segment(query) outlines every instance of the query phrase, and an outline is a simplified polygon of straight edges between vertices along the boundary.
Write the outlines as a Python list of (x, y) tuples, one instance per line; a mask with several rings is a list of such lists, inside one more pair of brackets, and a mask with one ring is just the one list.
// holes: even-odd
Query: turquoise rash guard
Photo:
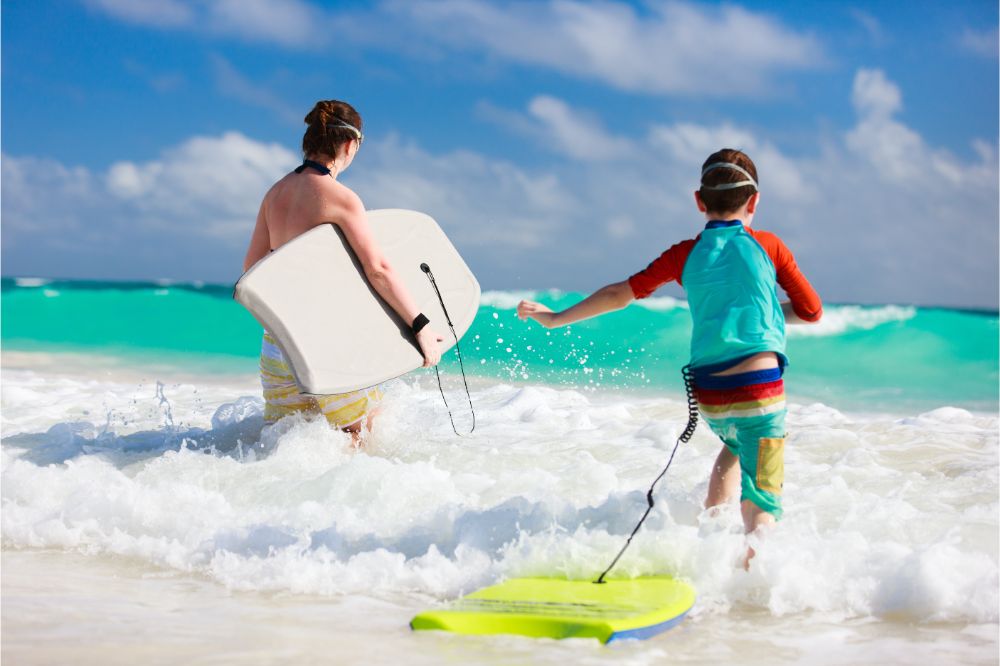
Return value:
[(714, 221), (708, 224), (691, 250), (683, 269), (682, 280), (688, 299), (693, 320), (690, 362), (695, 371), (711, 369), (718, 371), (756, 353), (773, 352), (778, 354), (781, 365), (787, 365), (785, 353), (785, 319), (777, 292), (775, 267), (767, 252), (747, 231), (740, 220), (722, 222)]

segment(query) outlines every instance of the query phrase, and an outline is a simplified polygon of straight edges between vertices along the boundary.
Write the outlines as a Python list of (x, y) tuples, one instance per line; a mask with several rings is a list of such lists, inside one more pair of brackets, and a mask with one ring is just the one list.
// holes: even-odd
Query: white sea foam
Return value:
[(481, 306), (489, 306), (503, 310), (511, 310), (515, 309), (521, 300), (536, 300), (539, 296), (541, 292), (524, 290), (522, 291), (484, 291), (481, 295)]
[(26, 288), (36, 288), (50, 284), (52, 280), (44, 278), (26, 277), (15, 278), (15, 286)]
[(821, 320), (815, 324), (807, 325), (787, 326), (788, 336), (836, 336), (850, 331), (863, 330), (870, 330), (887, 323), (907, 321), (915, 316), (917, 311), (915, 307), (909, 306), (888, 305), (875, 307), (853, 306), (830, 306), (825, 308)]
[[(595, 576), (612, 557), (645, 507), (645, 489), (661, 468), (684, 422), (684, 406), (677, 400), (495, 384), (474, 388), (477, 426), (473, 435), (459, 439), (453, 434), (435, 386), (427, 376), (393, 385), (377, 435), (363, 452), (352, 449), (348, 436), (297, 416), (264, 430), (257, 388), (251, 379), (209, 386), (181, 381), (138, 385), (120, 375), (97, 379), (8, 370), (3, 377), (2, 538), (7, 548), (49, 548), (135, 558), (157, 566), (204, 575), (235, 589), (332, 595), (371, 594), (399, 600), (417, 594), (443, 600), (506, 576), (539, 575)], [(908, 418), (851, 416), (821, 405), (793, 405), (789, 418), (785, 521), (761, 544), (750, 574), (733, 566), (745, 545), (736, 505), (711, 518), (700, 509), (718, 443), (703, 426), (679, 454), (657, 493), (657, 506), (620, 565), (620, 575), (670, 573), (692, 580), (700, 595), (693, 617), (726, 616), (733, 608), (756, 609), (775, 618), (804, 613), (826, 618), (897, 619), (919, 622), (996, 623), (998, 602), (997, 417), (947, 408)], [(452, 400), (459, 429), (468, 426), (458, 400)]]
[(654, 296), (636, 300), (635, 304), (644, 308), (655, 311), (666, 311), (676, 309), (689, 309), (688, 301), (668, 296)]

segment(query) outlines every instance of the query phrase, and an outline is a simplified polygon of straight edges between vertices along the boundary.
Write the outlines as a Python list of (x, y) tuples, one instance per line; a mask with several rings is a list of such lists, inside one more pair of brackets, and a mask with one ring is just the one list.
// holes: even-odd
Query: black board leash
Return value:
[(678, 438), (675, 444), (665, 467), (655, 479), (646, 493), (647, 507), (644, 513), (627, 539), (624, 545), (607, 568), (600, 575), (593, 583), (598, 584), (604, 584), (606, 575), (614, 568), (631, 543), (640, 528), (650, 513), (654, 505), (653, 493), (656, 485), (666, 474), (682, 441), (686, 444), (691, 438), (696, 430), (698, 419), (698, 406), (694, 391), (693, 375), (690, 365), (685, 365), (681, 371), (684, 382), (687, 401), (688, 420), (684, 430)]
[(448, 325), (455, 340), (455, 346), (459, 362), (465, 390), (468, 400), (472, 417), (472, 426), (467, 434), (459, 433), (455, 424), (452, 412), (445, 396), (443, 389), (438, 366), (434, 366), (440, 394), (448, 412), (452, 427), (457, 436), (469, 436), (476, 428), (476, 419), (467, 380), (458, 337), (451, 319), (431, 269), (427, 263), (421, 263), (420, 268), (427, 276), (436, 294), (445, 316)]

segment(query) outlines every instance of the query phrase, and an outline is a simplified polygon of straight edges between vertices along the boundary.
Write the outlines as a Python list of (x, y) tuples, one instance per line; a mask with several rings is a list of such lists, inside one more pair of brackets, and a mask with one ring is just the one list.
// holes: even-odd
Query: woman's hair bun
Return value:
[(334, 112), (334, 101), (318, 101), (313, 108), (305, 117), (304, 122), (310, 125), (319, 124), (325, 124), (330, 121), (330, 117)]
[(308, 126), (303, 138), (302, 150), (305, 155), (314, 154), (324, 154), (334, 158), (341, 144), (357, 138), (356, 134), (349, 128), (337, 125), (345, 123), (354, 127), (360, 132), (362, 131), (362, 119), (356, 110), (348, 103), (337, 100), (322, 100), (317, 102), (303, 120)]

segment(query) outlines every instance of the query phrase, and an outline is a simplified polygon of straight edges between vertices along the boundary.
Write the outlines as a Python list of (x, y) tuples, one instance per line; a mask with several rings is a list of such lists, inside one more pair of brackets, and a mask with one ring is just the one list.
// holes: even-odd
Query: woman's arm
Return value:
[(612, 311), (622, 309), (635, 299), (628, 280), (603, 287), (572, 307), (558, 313), (539, 303), (525, 300), (520, 302), (517, 309), (518, 316), (523, 320), (531, 318), (547, 328), (559, 327), (597, 316)]
[[(352, 192), (339, 225), (359, 260), (367, 278), (376, 291), (403, 320), (406, 324), (411, 325), (420, 312), (407, 288), (382, 252), (372, 234), (362, 202)], [(417, 334), (416, 338), (424, 357), (424, 367), (429, 367), (439, 362), (441, 355), (438, 344), (444, 338), (427, 325)]]
[(264, 213), (264, 203), (262, 202), (257, 218), (250, 242), (243, 264), (243, 272), (245, 272), (258, 261), (262, 258), (267, 255), (270, 249), (270, 241)]

